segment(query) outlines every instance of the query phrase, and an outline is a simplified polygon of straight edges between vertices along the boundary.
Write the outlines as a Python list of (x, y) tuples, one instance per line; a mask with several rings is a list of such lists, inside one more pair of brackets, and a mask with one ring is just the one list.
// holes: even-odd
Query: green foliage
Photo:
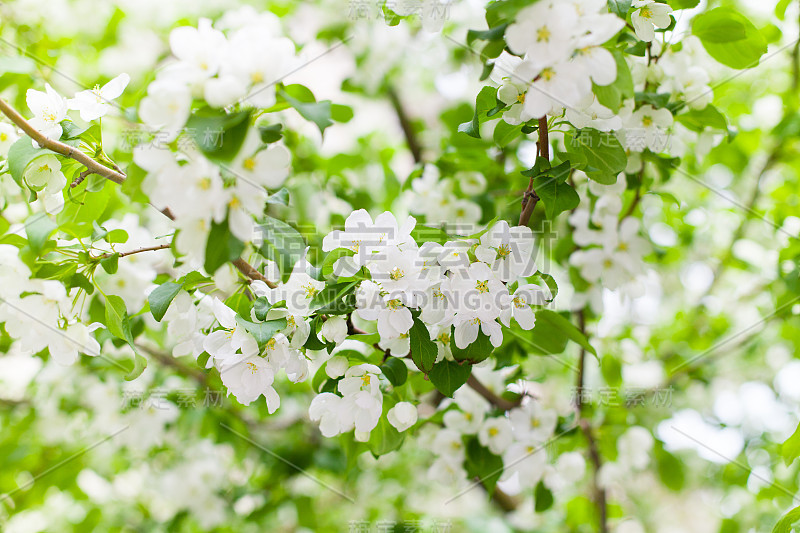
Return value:
[(470, 437), (466, 443), (466, 458), (464, 464), (466, 470), (469, 477), (478, 479), (480, 483), (484, 486), (490, 495), (494, 492), (497, 482), (502, 474), (503, 470), (503, 462), (501, 458), (493, 454), (486, 448), (481, 445), (476, 437)]
[(759, 60), (767, 51), (767, 43), (763, 36), (753, 24), (744, 16), (732, 8), (726, 7), (719, 7), (694, 17), (692, 24), (692, 33), (699, 37), (705, 49), (713, 58), (727, 66), (738, 69), (749, 68), (758, 64)]
[(288, 277), (297, 261), (304, 257), (306, 246), (305, 241), (298, 231), (285, 222), (266, 215), (259, 223), (258, 230), (263, 241), (259, 248), (259, 252), (265, 257), (277, 263), (284, 277)]
[(160, 322), (164, 316), (168, 308), (172, 301), (183, 288), (182, 284), (174, 282), (166, 282), (155, 289), (149, 294), (148, 299), (151, 313), (156, 321)]
[(438, 349), (435, 343), (431, 340), (429, 331), (425, 325), (419, 318), (415, 317), (413, 325), (409, 331), (410, 351), (412, 359), (417, 368), (426, 374), (432, 371), (436, 359), (438, 354)]
[(250, 123), (250, 111), (244, 111), (227, 114), (222, 110), (209, 108), (203, 108), (193, 113), (186, 123), (187, 131), (205, 156), (214, 161), (229, 162), (237, 155), (245, 139)]
[(227, 219), (220, 223), (212, 222), (206, 246), (204, 267), (207, 272), (214, 273), (221, 266), (230, 261), (237, 259), (241, 254), (244, 249), (244, 244), (240, 241), (231, 233)]
[(445, 359), (434, 365), (428, 376), (431, 382), (436, 388), (440, 392), (445, 396), (452, 397), (455, 391), (467, 382), (472, 370), (471, 365), (464, 363), (460, 364)]
[(578, 168), (582, 170), (592, 179), (603, 184), (612, 184), (616, 182), (617, 175), (626, 168), (627, 158), (625, 152), (616, 136), (612, 133), (605, 133), (589, 127), (578, 132), (575, 137), (567, 140), (567, 151), (570, 156), (570, 161)]

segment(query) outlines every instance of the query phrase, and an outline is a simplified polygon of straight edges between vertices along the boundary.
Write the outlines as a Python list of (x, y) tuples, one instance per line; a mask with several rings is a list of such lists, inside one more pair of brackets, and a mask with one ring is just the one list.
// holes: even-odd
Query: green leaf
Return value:
[(690, 110), (686, 113), (681, 114), (675, 117), (675, 120), (681, 123), (692, 131), (701, 132), (706, 128), (716, 129), (724, 131), (728, 130), (727, 120), (713, 105), (709, 104), (704, 108), (700, 110)]
[(236, 157), (246, 137), (250, 121), (250, 111), (243, 111), (228, 114), (221, 110), (206, 107), (194, 112), (189, 118), (186, 124), (186, 130), (196, 143), (205, 156), (214, 161), (221, 162), (229, 162)]
[(551, 220), (555, 218), (560, 213), (571, 210), (578, 206), (580, 198), (577, 192), (565, 181), (569, 173), (569, 162), (565, 162), (567, 172), (562, 177), (554, 176), (549, 173), (540, 176), (534, 179), (533, 186), (534, 190), (544, 204), (547, 218)]
[(452, 397), (455, 391), (465, 384), (468, 379), (471, 372), (471, 365), (467, 364), (461, 365), (446, 359), (434, 365), (428, 376), (432, 384), (443, 394), (448, 397)]
[(612, 133), (606, 133), (590, 128), (579, 130), (578, 135), (567, 144), (568, 153), (577, 155), (578, 160), (585, 161), (584, 172), (592, 179), (603, 184), (612, 184), (616, 182), (618, 174), (626, 169), (627, 159), (625, 151), (616, 136)]
[(494, 347), (491, 343), (490, 338), (481, 331), (479, 331), (476, 340), (464, 349), (458, 348), (455, 342), (455, 336), (451, 331), (450, 340), (450, 345), (451, 351), (455, 360), (460, 362), (465, 361), (473, 364), (478, 363), (488, 358), (494, 349)]
[(12, 177), (18, 185), (22, 186), (22, 181), (25, 170), (29, 163), (38, 157), (45, 155), (55, 155), (55, 153), (46, 149), (38, 149), (33, 147), (31, 138), (27, 136), (23, 136), (10, 147), (8, 154), (8, 158), (9, 171)]
[(217, 269), (227, 262), (237, 259), (241, 254), (244, 249), (244, 244), (235, 237), (230, 231), (227, 218), (221, 223), (212, 222), (206, 246), (204, 268), (209, 274), (213, 275)]
[(289, 205), (290, 197), (289, 192), (287, 188), (284, 187), (279, 190), (273, 194), (268, 197), (266, 201), (269, 204), (288, 206)]
[(134, 353), (134, 365), (130, 372), (124, 376), (124, 380), (131, 381), (139, 377), (147, 367), (147, 359), (138, 353)]
[(382, 372), (393, 386), (397, 387), (401, 386), (406, 382), (408, 375), (408, 369), (405, 363), (400, 358), (394, 357), (389, 357), (380, 367)]
[(553, 328), (563, 333), (569, 339), (575, 342), (593, 355), (597, 356), (597, 352), (589, 343), (585, 335), (579, 330), (565, 317), (553, 311), (547, 310), (541, 310), (536, 313), (536, 325), (542, 324), (549, 328)]
[(148, 298), (151, 314), (158, 323), (162, 320), (171, 303), (183, 287), (183, 284), (170, 281), (163, 284), (156, 288), (149, 294)]
[(435, 343), (430, 338), (430, 334), (426, 326), (420, 319), (415, 317), (414, 322), (409, 332), (410, 350), (412, 359), (418, 369), (427, 374), (433, 370), (438, 353), (438, 349)]
[(266, 144), (273, 143), (279, 141), (282, 137), (282, 124), (278, 123), (273, 125), (265, 126), (259, 126), (258, 128), (262, 142)]
[(795, 431), (786, 441), (782, 443), (780, 450), (780, 454), (783, 459), (787, 467), (796, 459), (800, 456), (800, 426), (799, 424)]
[(656, 459), (659, 476), (663, 484), (669, 489), (677, 492), (683, 489), (685, 482), (685, 466), (679, 459), (659, 446), (655, 450), (654, 454)]
[(610, 12), (615, 14), (621, 18), (625, 19), (629, 10), (631, 9), (632, 0), (608, 0), (608, 8)]
[(800, 520), (800, 506), (791, 510), (785, 514), (775, 526), (772, 531), (772, 533), (792, 533), (794, 524)]
[(40, 213), (30, 216), (25, 223), (25, 229), (29, 244), (36, 255), (40, 254), (50, 236), (58, 227), (46, 214)]
[(554, 498), (552, 492), (546, 487), (542, 481), (540, 480), (535, 489), (535, 510), (537, 513), (546, 511), (551, 508), (554, 502)]
[[(291, 85), (278, 93), (304, 118), (315, 123), (323, 134), (326, 128), (333, 125), (332, 114), (332, 106), (329, 100), (316, 102), (312, 93), (310, 102), (306, 95), (311, 94), (307, 88), (301, 86)], [(297, 88), (302, 87), (303, 90)]]
[(714, 59), (727, 66), (738, 69), (750, 68), (758, 64), (760, 59), (767, 51), (767, 44), (766, 40), (759, 30), (744, 16), (732, 8), (724, 7), (718, 7), (694, 17), (692, 24), (692, 33), (699, 37), (705, 49)]
[(132, 380), (137, 378), (144, 370), (147, 364), (147, 360), (139, 354), (135, 345), (131, 329), (130, 319), (128, 315), (125, 303), (121, 297), (114, 295), (105, 295), (105, 324), (110, 333), (116, 337), (127, 342), (134, 352), (134, 367), (125, 377), (126, 380)]
[(356, 285), (361, 281), (353, 281), (351, 282), (344, 282), (328, 285), (315, 295), (310, 304), (310, 309), (319, 314), (348, 314), (355, 310), (355, 298), (345, 298), (354, 293)]
[(470, 437), (466, 446), (466, 455), (464, 466), (467, 473), (470, 478), (478, 478), (487, 491), (490, 495), (494, 492), (497, 482), (502, 474), (504, 466), (502, 459), (498, 456), (493, 454), (486, 448), (480, 445), (477, 437)]
[(253, 306), (253, 310), (257, 320), (264, 321), (268, 312), (272, 306), (267, 299), (266, 296), (260, 296), (254, 301)]
[(105, 309), (106, 328), (116, 337), (127, 341), (130, 336), (130, 329), (127, 311), (124, 301), (121, 297), (114, 295), (108, 295), (104, 298), (106, 302)]
[(701, 0), (668, 0), (668, 4), (675, 10), (684, 9), (690, 9), (698, 6), (700, 1)]
[(435, 242), (439, 244), (444, 244), (449, 241), (455, 240), (456, 238), (449, 235), (444, 231), (441, 228), (433, 227), (417, 224), (411, 232), (411, 236), (417, 243), (426, 242)]
[(265, 257), (276, 262), (284, 276), (288, 276), (297, 261), (305, 256), (306, 243), (299, 232), (287, 223), (269, 216), (265, 216), (258, 226), (263, 241), (259, 248), (260, 253)]
[(285, 318), (277, 319), (264, 322), (251, 322), (237, 314), (236, 319), (238, 324), (245, 328), (245, 330), (253, 336), (257, 342), (260, 350), (263, 350), (269, 340), (278, 332), (286, 328), (287, 322)]
[(506, 146), (518, 136), (520, 135), (522, 128), (522, 124), (516, 126), (509, 124), (503, 120), (500, 120), (495, 127), (493, 134), (493, 139), (495, 143), (502, 147)]
[(115, 274), (118, 269), (119, 253), (114, 253), (100, 260), (100, 264), (104, 271), (110, 274)]
[(480, 130), (481, 118), (486, 118), (488, 111), (495, 107), (497, 103), (497, 89), (489, 86), (484, 86), (476, 97), (476, 106), (473, 118), (470, 122), (463, 123), (458, 127), (458, 131), (465, 133), (470, 136), (476, 138), (480, 138)]
[(397, 449), (402, 445), (404, 438), (404, 434), (396, 430), (389, 422), (386, 415), (388, 411), (395, 403), (386, 397), (384, 399), (382, 413), (377, 425), (370, 433), (369, 439), (367, 444), (372, 454), (376, 457), (386, 454)]

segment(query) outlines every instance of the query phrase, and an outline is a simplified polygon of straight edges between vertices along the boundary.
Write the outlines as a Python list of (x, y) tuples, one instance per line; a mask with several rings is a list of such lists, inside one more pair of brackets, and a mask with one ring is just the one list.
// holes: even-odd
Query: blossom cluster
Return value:
[(572, 253), (569, 260), (570, 264), (578, 270), (582, 278), (593, 285), (585, 294), (590, 305), (598, 312), (602, 310), (602, 288), (613, 290), (621, 289), (630, 296), (640, 295), (642, 287), (637, 278), (644, 274), (643, 257), (649, 250), (648, 241), (640, 236), (640, 220), (633, 217), (625, 217), (620, 220), (622, 209), (622, 194), (626, 187), (625, 176), (621, 174), (614, 185), (602, 185), (589, 180), (589, 190), (596, 198), (591, 210), (584, 207), (577, 209), (568, 219), (573, 228), (573, 238), (579, 249)]
[[(26, 103), (34, 116), (29, 121), (30, 125), (45, 137), (52, 140), (59, 140), (64, 132), (64, 121), (71, 122), (68, 110), (78, 110), (81, 120), (88, 122), (99, 120), (111, 110), (112, 101), (120, 96), (130, 81), (128, 74), (123, 73), (111, 80), (102, 87), (96, 85), (93, 89), (80, 91), (71, 99), (65, 98), (49, 85), (45, 84), (45, 92), (29, 89), (26, 94)], [(24, 182), (30, 190), (41, 194), (40, 198), (46, 211), (54, 214), (61, 211), (65, 204), (63, 193), (67, 180), (62, 170), (60, 157), (43, 151), (41, 155), (34, 157), (35, 161), (28, 165), (24, 174)], [(0, 151), (7, 158), (9, 146), (19, 138), (13, 127), (4, 124), (0, 133), (0, 147), (7, 146)], [(39, 149), (38, 142), (32, 140), (33, 147)]]
[(515, 55), (503, 53), (495, 63), (491, 79), (500, 85), (497, 95), (498, 99), (512, 107), (504, 113), (504, 119), (511, 124), (518, 124), (550, 114), (558, 114), (565, 108), (585, 107), (593, 101), (592, 83), (603, 86), (613, 83), (617, 75), (616, 62), (611, 52), (602, 46), (624, 26), (625, 21), (607, 11), (607, 3), (601, 0), (579, 0), (572, 2), (542, 1), (523, 9), (518, 13), (516, 21), (507, 28), (505, 36), (509, 48)]
[[(175, 28), (170, 35), (170, 47), (174, 57), (157, 74), (139, 108), (140, 117), (145, 124), (157, 131), (163, 142), (171, 142), (183, 131), (192, 111), (193, 100), (205, 100), (212, 108), (237, 104), (243, 107), (269, 108), (276, 103), (275, 82), (290, 72), (295, 56), (294, 43), (279, 35), (277, 19), (268, 12), (239, 22), (228, 38), (207, 19), (201, 19), (197, 28), (186, 26)], [(190, 261), (201, 263), (205, 254), (207, 237), (213, 224), (221, 224), (227, 219), (231, 233), (242, 242), (251, 242), (254, 236), (253, 217), (262, 215), (269, 189), (278, 189), (288, 176), (291, 155), (281, 142), (263, 145), (257, 128), (249, 127), (245, 139), (232, 161), (223, 165), (213, 163), (192, 143), (179, 143), (176, 153), (151, 143), (142, 143), (134, 149), (134, 162), (148, 173), (142, 186), (155, 207), (170, 212), (177, 230), (176, 249)], [(209, 130), (197, 134), (213, 136), (217, 145), (222, 132)]]

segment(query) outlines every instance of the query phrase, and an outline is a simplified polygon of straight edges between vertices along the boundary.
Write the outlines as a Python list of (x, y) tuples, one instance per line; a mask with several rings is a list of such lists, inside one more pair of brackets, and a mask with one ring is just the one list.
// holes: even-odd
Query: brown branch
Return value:
[[(518, 225), (525, 226), (529, 225), (530, 218), (540, 198), (537, 195), (533, 187), (533, 177), (531, 177), (527, 188), (523, 195), (522, 205), (522, 209), (519, 220)], [(548, 160), (550, 155), (549, 146), (549, 135), (548, 130), (547, 117), (545, 116), (538, 120), (539, 126), (539, 138), (537, 142), (538, 155)]]
[(126, 179), (125, 174), (107, 167), (96, 161), (83, 152), (71, 146), (56, 140), (50, 139), (46, 137), (33, 127), (20, 113), (4, 100), (0, 97), (0, 111), (6, 116), (40, 146), (64, 156), (75, 160), (83, 165), (92, 173), (97, 174), (118, 184), (124, 183)]
[(422, 163), (422, 150), (410, 119), (397, 93), (390, 85), (387, 89), (387, 93), (398, 118), (401, 127), (405, 137), (406, 142), (416, 164)]
[(496, 395), (476, 379), (471, 373), (467, 381), (467, 385), (496, 407), (504, 411), (510, 410), (520, 405), (521, 399), (514, 402), (505, 399)]
[[(575, 407), (581, 429), (588, 443), (589, 456), (594, 469), (593, 482), (593, 487), (595, 503), (598, 509), (600, 533), (608, 533), (607, 512), (607, 498), (606, 491), (600, 486), (598, 476), (602, 463), (597, 444), (590, 422), (585, 418), (584, 413), (583, 393), (586, 350), (582, 347), (580, 351), (577, 384), (577, 393), (575, 397)], [(581, 333), (585, 333), (585, 315), (581, 309), (578, 313), (579, 327)]]
[(171, 247), (171, 243), (141, 248), (125, 252), (118, 253), (114, 252), (108, 252), (94, 258), (96, 260), (104, 259), (112, 256), (116, 254), (121, 258), (127, 256), (149, 251), (155, 251), (160, 250), (167, 249)]
[[(32, 126), (20, 113), (0, 97), (0, 111), (19, 127), (40, 146), (62, 155), (73, 159), (84, 165), (87, 170), (79, 175), (84, 178), (91, 173), (97, 174), (119, 185), (125, 182), (126, 176), (122, 173), (107, 167), (94, 160), (84, 153), (69, 145), (47, 138)], [(276, 288), (275, 284), (268, 280), (252, 266), (241, 258), (232, 262), (238, 269), (250, 279), (264, 281), (270, 288)], [(174, 217), (167, 207), (160, 211), (173, 221)], [(120, 257), (138, 252), (135, 251), (120, 255)], [(116, 169), (120, 167), (114, 165)], [(74, 183), (73, 187), (78, 185)]]

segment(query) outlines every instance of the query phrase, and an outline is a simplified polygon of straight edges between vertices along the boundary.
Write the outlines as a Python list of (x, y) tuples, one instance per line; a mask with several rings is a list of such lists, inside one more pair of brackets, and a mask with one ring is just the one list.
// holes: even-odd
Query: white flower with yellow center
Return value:
[(19, 136), (15, 127), (7, 123), (0, 122), (0, 157), (7, 158), (9, 149), (19, 138)]
[(380, 286), (371, 281), (367, 280), (361, 283), (356, 293), (356, 312), (364, 320), (377, 320), (378, 332), (383, 340), (387, 340), (396, 338), (408, 332), (413, 325), (413, 318), (410, 311), (400, 300), (383, 295)]
[(478, 433), (478, 439), (481, 445), (488, 448), (494, 455), (500, 455), (510, 446), (513, 441), (512, 429), (509, 420), (502, 417), (488, 418), (481, 427)]
[[(29, 88), (26, 95), (26, 103), (35, 116), (29, 120), (30, 125), (46, 137), (50, 139), (57, 140), (61, 137), (63, 130), (60, 123), (67, 117), (67, 103), (66, 99), (56, 92), (49, 84), (45, 84), (46, 92), (37, 91)], [(34, 147), (38, 148), (38, 144), (32, 140)]]
[(210, 367), (215, 361), (219, 367), (232, 366), (249, 357), (257, 355), (259, 351), (257, 342), (236, 320), (236, 313), (217, 298), (212, 301), (213, 313), (222, 328), (209, 334), (203, 342), (203, 347), (211, 356), (206, 366)]
[(368, 434), (377, 424), (382, 411), (383, 396), (380, 390), (379, 381), (380, 370), (377, 366), (369, 364), (362, 364), (350, 368), (346, 371), (345, 376), (338, 384), (338, 390), (343, 395), (344, 405), (352, 411), (356, 434)]
[(500, 280), (508, 282), (534, 274), (536, 270), (533, 259), (534, 239), (532, 231), (526, 226), (518, 226), (510, 227), (508, 223), (501, 220), (480, 237), (480, 243), (474, 252), (478, 260), (490, 265), (493, 272)]
[(274, 370), (267, 360), (257, 355), (251, 355), (232, 365), (227, 365), (220, 370), (220, 377), (229, 394), (233, 394), (239, 403), (247, 406), (262, 395), (265, 397), (269, 414), (274, 413), (280, 405), (280, 397), (272, 386), (275, 374)]
[(653, 0), (633, 0), (632, 5), (636, 9), (631, 15), (631, 22), (633, 26), (637, 37), (643, 41), (652, 42), (655, 36), (654, 27), (665, 28), (670, 27), (671, 21), (670, 14), (673, 10), (668, 4), (657, 2)]
[(92, 121), (100, 118), (106, 115), (111, 108), (110, 102), (120, 96), (130, 81), (130, 75), (123, 73), (106, 83), (102, 88), (98, 84), (92, 90), (86, 90), (76, 93), (75, 98), (68, 100), (67, 104), (70, 109), (79, 111), (81, 119), (87, 121)]

